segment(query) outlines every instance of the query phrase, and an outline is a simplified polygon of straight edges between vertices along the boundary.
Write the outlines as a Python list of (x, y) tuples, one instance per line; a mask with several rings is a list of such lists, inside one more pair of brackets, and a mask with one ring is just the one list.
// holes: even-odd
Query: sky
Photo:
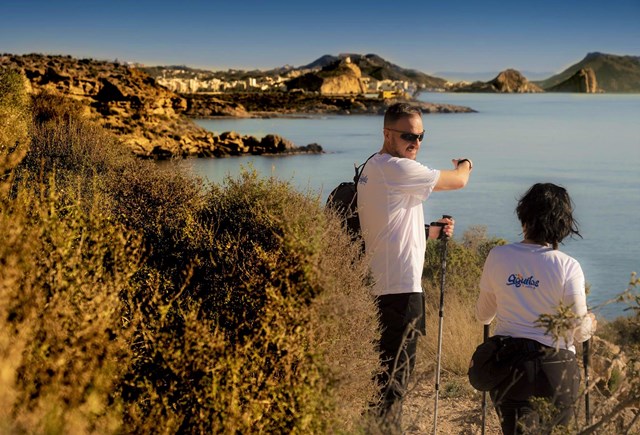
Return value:
[(357, 53), (362, 54), (374, 53), (395, 64), (427, 73), (443, 71), (464, 72), (501, 71), (508, 68), (531, 72), (556, 73), (579, 61), (589, 52), (640, 56), (640, 0), (553, 0), (520, 1), (424, 0), (387, 1), (333, 0), (324, 1), (236, 0), (232, 1), (64, 0), (54, 1), (5, 0), (0, 8), (0, 53), (22, 54), (35, 53), (70, 55), (74, 57), (141, 63), (147, 65), (180, 65), (213, 70), (242, 69), (269, 69), (285, 65), (300, 66), (310, 63), (325, 54)]

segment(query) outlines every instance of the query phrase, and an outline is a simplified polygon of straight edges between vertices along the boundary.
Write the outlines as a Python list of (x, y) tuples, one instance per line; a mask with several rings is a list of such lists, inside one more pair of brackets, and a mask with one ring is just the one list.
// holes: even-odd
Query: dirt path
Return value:
[[(447, 377), (441, 377), (438, 409), (437, 434), (457, 434), (472, 435), (481, 434), (482, 416), (481, 407), (482, 395), (471, 388), (468, 384), (466, 377), (453, 376)], [(404, 435), (432, 434), (435, 397), (435, 384), (433, 374), (425, 373), (408, 396), (403, 409), (403, 431)], [(502, 435), (498, 420), (489, 398), (487, 398), (487, 414), (485, 435)]]

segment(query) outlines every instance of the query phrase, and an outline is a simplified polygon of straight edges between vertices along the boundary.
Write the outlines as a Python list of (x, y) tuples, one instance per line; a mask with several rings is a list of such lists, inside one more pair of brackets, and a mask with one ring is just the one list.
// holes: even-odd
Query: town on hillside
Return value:
[[(231, 70), (226, 74), (176, 67), (147, 69), (152, 74), (157, 71), (155, 78), (157, 83), (166, 87), (171, 91), (183, 94), (231, 92), (276, 92), (316, 90), (323, 94), (335, 93), (325, 86), (318, 89), (310, 89), (299, 81), (305, 77), (314, 76), (319, 72), (317, 68), (302, 67), (297, 69), (291, 68), (284, 68), (259, 74), (249, 74), (239, 71)], [(351, 57), (347, 55), (340, 55), (335, 67), (342, 68), (343, 72), (355, 79), (353, 86), (345, 85), (337, 90), (346, 93), (381, 95), (393, 96), (402, 94), (415, 95), (419, 90), (427, 90), (419, 83), (406, 79), (377, 78), (367, 75), (363, 75), (359, 67), (351, 61)], [(299, 83), (302, 87), (296, 88)]]

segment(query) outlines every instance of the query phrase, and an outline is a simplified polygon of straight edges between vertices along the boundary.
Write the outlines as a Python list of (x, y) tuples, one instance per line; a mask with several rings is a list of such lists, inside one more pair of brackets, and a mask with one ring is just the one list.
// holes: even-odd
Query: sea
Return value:
[[(423, 116), (426, 133), (417, 160), (430, 167), (449, 170), (452, 158), (471, 158), (474, 164), (470, 181), (465, 189), (451, 192), (434, 192), (424, 205), (426, 222), (436, 220), (443, 214), (453, 215), (456, 221), (456, 239), (469, 227), (484, 226), (488, 235), (516, 242), (522, 239), (521, 229), (514, 211), (518, 198), (535, 182), (552, 182), (566, 187), (575, 204), (575, 213), (583, 238), (567, 239), (559, 248), (580, 261), (590, 288), (588, 303), (599, 317), (610, 319), (633, 312), (626, 303), (607, 303), (628, 288), (631, 273), (640, 269), (640, 94), (488, 94), (422, 93), (418, 98), (423, 101), (469, 106), (478, 113), (430, 114)], [(215, 133), (233, 131), (259, 137), (272, 133), (280, 135), (299, 145), (319, 143), (326, 153), (319, 155), (251, 156), (210, 159), (186, 159), (181, 164), (194, 174), (214, 183), (222, 183), (226, 177), (234, 177), (244, 169), (254, 169), (264, 176), (274, 176), (288, 181), (297, 189), (318, 196), (323, 202), (336, 185), (353, 177), (355, 164), (362, 163), (382, 146), (382, 115), (337, 115), (287, 118), (194, 120), (201, 126)]]

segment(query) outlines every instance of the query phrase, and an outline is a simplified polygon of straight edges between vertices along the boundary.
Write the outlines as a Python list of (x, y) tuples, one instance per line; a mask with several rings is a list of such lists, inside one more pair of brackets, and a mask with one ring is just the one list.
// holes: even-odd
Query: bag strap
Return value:
[(363, 163), (357, 167), (354, 163), (355, 175), (353, 179), (355, 184), (355, 189), (357, 192), (358, 183), (359, 179), (364, 168), (364, 167), (368, 161), (378, 153), (374, 153)]

